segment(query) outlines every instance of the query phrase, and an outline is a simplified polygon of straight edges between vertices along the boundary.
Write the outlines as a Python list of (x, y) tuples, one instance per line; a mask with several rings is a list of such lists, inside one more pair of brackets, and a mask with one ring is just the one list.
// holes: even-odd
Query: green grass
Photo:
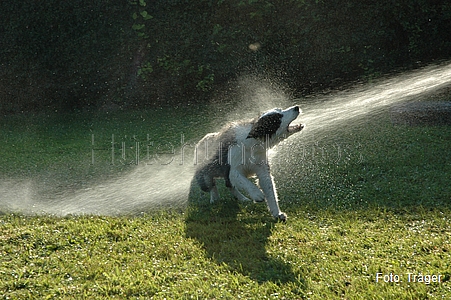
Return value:
[[(119, 111), (111, 113), (32, 114), (5, 116), (0, 119), (0, 139), (2, 143), (0, 150), (0, 179), (19, 181), (30, 179), (39, 182), (51, 182), (47, 185), (40, 184), (37, 188), (44, 193), (53, 193), (54, 186), (80, 189), (89, 188), (94, 184), (117, 178), (136, 167), (136, 142), (140, 143), (140, 162), (145, 162), (149, 145), (149, 153), (154, 156), (156, 152), (168, 152), (171, 146), (180, 147), (182, 134), (186, 144), (200, 138), (201, 132), (205, 132), (210, 120), (197, 117), (197, 114), (207, 115), (201, 112), (206, 108), (190, 107), (180, 107), (171, 109), (158, 109), (151, 111)], [(114, 160), (112, 156), (112, 135), (114, 135)], [(125, 145), (125, 153), (123, 158), (122, 145)], [(94, 149), (94, 164), (92, 157), (92, 149)], [(94, 136), (94, 145), (91, 143)]]
[[(274, 170), (281, 200), (280, 207), (290, 215), (287, 223), (274, 222), (263, 204), (239, 203), (227, 197), (222, 202), (211, 205), (204, 201), (194, 201), (183, 211), (156, 211), (137, 217), (70, 216), (62, 218), (47, 216), (23, 216), (19, 214), (0, 215), (0, 294), (5, 299), (222, 299), (446, 299), (451, 297), (451, 155), (451, 126), (425, 127), (391, 126), (388, 117), (379, 116), (375, 119), (362, 120), (351, 126), (321, 133), (314, 139), (305, 135), (305, 147), (280, 148), (283, 159), (274, 159)], [(2, 127), (2, 136), (9, 135), (11, 140), (0, 150), (4, 155), (17, 143), (37, 143), (32, 136), (41, 134), (41, 143), (48, 143), (47, 136), (54, 137), (54, 142), (41, 149), (47, 153), (32, 169), (24, 157), (14, 158), (17, 171), (12, 163), (2, 160), (2, 168), (12, 174), (25, 174), (28, 167), (31, 176), (43, 173), (53, 164), (60, 165), (67, 159), (74, 162), (86, 156), (84, 152), (79, 156), (66, 154), (66, 148), (89, 149), (90, 139), (85, 140), (85, 131), (107, 136), (115, 126), (124, 133), (139, 132), (141, 126), (134, 115), (119, 117), (115, 119), (83, 121), (74, 118), (67, 131), (44, 130), (46, 126), (33, 129), (33, 135), (12, 125), (7, 130)], [(441, 283), (408, 282), (408, 273), (441, 275)], [(401, 283), (376, 282), (376, 273), (400, 275)], [(175, 127), (187, 128), (183, 121), (168, 117)], [(76, 168), (84, 179), (87, 171), (81, 166)], [(188, 138), (196, 138), (195, 133), (186, 129)], [(344, 150), (338, 160), (336, 152), (338, 146)], [(141, 118), (143, 135), (148, 123)], [(122, 169), (113, 169), (115, 176), (120, 176)], [(27, 153), (28, 157), (37, 157), (32, 153)], [(54, 153), (65, 155), (63, 159)]]

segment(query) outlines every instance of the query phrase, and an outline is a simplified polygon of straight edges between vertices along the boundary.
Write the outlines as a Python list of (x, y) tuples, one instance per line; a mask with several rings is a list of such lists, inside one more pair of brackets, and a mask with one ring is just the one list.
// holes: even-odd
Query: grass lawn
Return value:
[[(291, 148), (289, 143), (280, 148), (280, 155), (274, 158), (274, 173), (279, 188), (280, 206), (290, 216), (286, 223), (274, 222), (263, 204), (239, 203), (228, 197), (212, 206), (206, 201), (192, 201), (182, 210), (150, 211), (144, 215), (111, 217), (101, 216), (29, 216), (7, 213), (0, 216), (0, 295), (7, 299), (296, 299), (450, 299), (451, 292), (451, 126), (418, 127), (392, 126), (387, 113), (376, 117), (359, 120), (347, 127), (317, 133), (314, 138), (306, 133), (304, 143)], [(3, 121), (1, 135), (6, 142), (0, 151), (3, 176), (36, 176), (70, 163), (81, 182), (104, 172), (76, 165), (77, 160), (90, 159), (89, 144), (91, 132), (100, 136), (109, 134), (114, 126), (125, 132), (139, 132), (139, 128), (128, 129), (129, 124), (142, 124), (143, 135), (149, 125), (146, 117), (125, 117), (107, 121), (72, 119), (73, 126), (65, 129), (53, 122), (28, 128), (17, 126), (23, 122), (20, 118)], [(167, 116), (175, 128), (184, 126), (182, 120)], [(36, 152), (17, 150), (28, 147), (31, 142)], [(187, 132), (187, 138), (196, 138), (194, 132)], [(117, 175), (123, 170), (115, 169)]]

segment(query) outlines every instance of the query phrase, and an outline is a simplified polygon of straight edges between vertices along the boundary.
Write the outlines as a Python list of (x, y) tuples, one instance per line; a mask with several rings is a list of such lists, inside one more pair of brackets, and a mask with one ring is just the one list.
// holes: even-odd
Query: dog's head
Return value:
[(268, 139), (273, 140), (275, 139), (280, 140), (286, 138), (294, 133), (299, 132), (304, 128), (304, 124), (290, 125), (298, 116), (301, 112), (300, 106), (293, 106), (284, 110), (277, 108), (268, 111), (262, 114), (256, 121), (253, 125), (247, 137), (247, 138), (251, 138), (267, 140)]

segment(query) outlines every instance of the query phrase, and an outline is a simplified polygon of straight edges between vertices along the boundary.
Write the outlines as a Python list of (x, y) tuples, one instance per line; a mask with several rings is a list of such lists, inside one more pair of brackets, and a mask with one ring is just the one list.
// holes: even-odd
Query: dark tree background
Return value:
[(254, 0), (129, 0), (109, 0), (39, 1), (25, 0), (21, 1), (0, 1), (1, 34), (0, 42), (0, 112), (4, 114), (26, 111), (95, 109), (111, 106), (129, 108), (179, 104), (188, 101), (207, 101), (213, 90), (240, 75), (249, 73), (276, 78), (287, 83), (295, 93), (303, 94), (355, 80), (370, 79), (400, 68), (410, 68), (439, 59), (451, 58), (451, 2), (432, 0), (369, 1), (283, 0), (274, 1)]

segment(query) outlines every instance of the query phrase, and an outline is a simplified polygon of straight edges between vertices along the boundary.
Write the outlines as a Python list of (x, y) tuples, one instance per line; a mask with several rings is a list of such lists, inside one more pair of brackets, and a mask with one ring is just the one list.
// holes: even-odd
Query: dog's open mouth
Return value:
[(305, 126), (304, 124), (299, 124), (295, 125), (289, 125), (287, 128), (288, 133), (290, 133), (290, 134), (298, 132), (302, 130)]

